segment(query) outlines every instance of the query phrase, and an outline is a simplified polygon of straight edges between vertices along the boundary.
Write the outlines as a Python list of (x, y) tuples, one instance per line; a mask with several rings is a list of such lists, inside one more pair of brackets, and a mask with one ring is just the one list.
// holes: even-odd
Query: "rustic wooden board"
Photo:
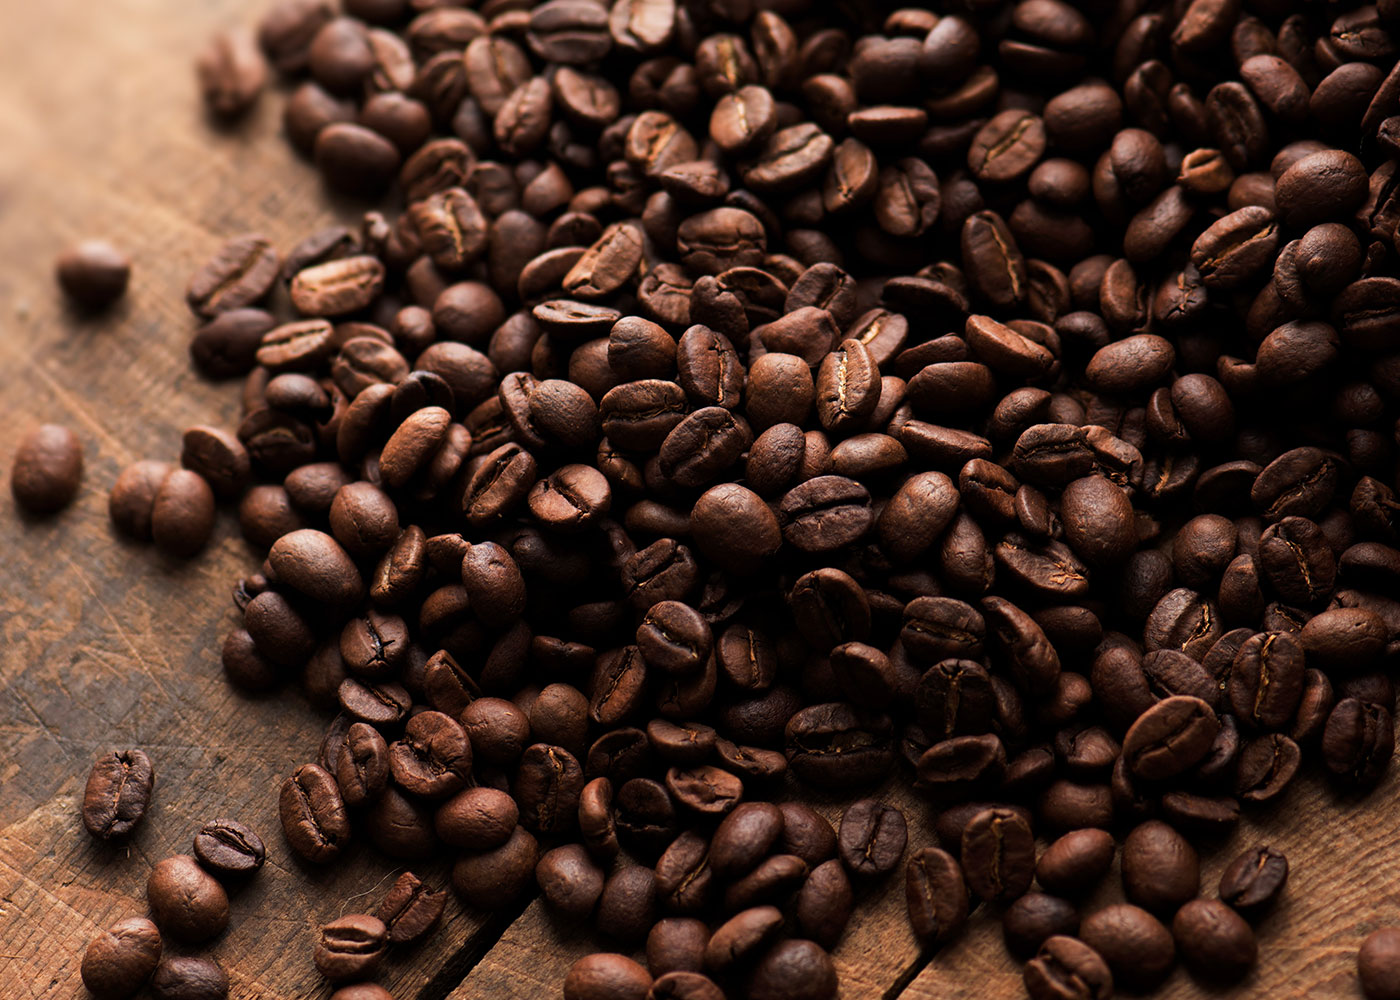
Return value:
[[(219, 674), (218, 645), (232, 619), (228, 585), (257, 561), (226, 522), (201, 560), (181, 565), (113, 537), (105, 513), (106, 491), (122, 466), (137, 457), (175, 457), (182, 427), (237, 417), (236, 387), (210, 385), (191, 373), (184, 353), (193, 324), (181, 301), (187, 275), (225, 236), (260, 228), (283, 246), (336, 217), (354, 219), (354, 206), (328, 207), (315, 177), (278, 138), (277, 102), (269, 100), (239, 130), (211, 133), (192, 95), (189, 52), (214, 28), (255, 14), (236, 0), (51, 0), (9, 4), (0, 47), (0, 467), (7, 469), (18, 433), (33, 420), (59, 420), (75, 428), (86, 447), (87, 477), (77, 504), (57, 518), (31, 522), (0, 497), (0, 854), (0, 997), (81, 997), (76, 965), (88, 937), (120, 916), (143, 910), (144, 879), (155, 859), (187, 849), (193, 829), (216, 814), (238, 815), (265, 833), (272, 859), (257, 881), (234, 897), (232, 925), (212, 950), (233, 972), (235, 998), (326, 996), (309, 960), (315, 926), (323, 920), (371, 904), (399, 869), (364, 849), (327, 872), (312, 872), (293, 860), (278, 834), (273, 799), (280, 777), (314, 753), (324, 719), (294, 697), (252, 701), (230, 692)], [(1217, 996), (1355, 996), (1354, 950), (1369, 928), (1400, 921), (1400, 816), (1392, 809), (1398, 781), (1395, 772), (1370, 800), (1339, 799), (1309, 778), (1206, 862), (1207, 889), (1234, 850), (1262, 840), (1286, 849), (1294, 870), (1286, 903), (1264, 923), (1260, 970), (1245, 983)], [(443, 931), (429, 945), (393, 959), (381, 980), (403, 998), (473, 998), (558, 996), (559, 975), (591, 945), (586, 931), (558, 926), (533, 902), (517, 922), (463, 912), (453, 901)], [(902, 883), (897, 878), (869, 892), (837, 954), (847, 998), (1018, 998), (1021, 982), (990, 915), (978, 912), (966, 936), (930, 959), (920, 953), (904, 921)], [(76, 805), (88, 763), (95, 753), (130, 744), (149, 748), (159, 773), (155, 808), (136, 838), (121, 850), (94, 845), (77, 822)], [(48, 268), (64, 244), (88, 234), (117, 238), (137, 260), (132, 292), (113, 313), (97, 321), (74, 315), (60, 302)], [(912, 842), (928, 842), (928, 813), (902, 793), (910, 809)], [(1203, 990), (1180, 971), (1160, 995), (1185, 999)]]

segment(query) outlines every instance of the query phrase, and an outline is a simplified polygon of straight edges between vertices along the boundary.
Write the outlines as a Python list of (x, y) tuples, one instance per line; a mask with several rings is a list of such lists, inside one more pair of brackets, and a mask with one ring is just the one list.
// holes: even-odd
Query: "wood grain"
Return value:
[[(254, 701), (232, 693), (219, 675), (218, 645), (232, 618), (227, 587), (258, 562), (226, 521), (202, 559), (181, 565), (113, 537), (105, 514), (106, 492), (121, 466), (138, 457), (174, 457), (181, 428), (198, 421), (231, 424), (237, 415), (236, 386), (207, 384), (190, 372), (185, 351), (193, 324), (182, 302), (186, 276), (225, 237), (256, 228), (283, 246), (337, 217), (351, 221), (359, 209), (327, 201), (315, 176), (280, 141), (276, 100), (265, 100), (244, 127), (211, 131), (192, 95), (190, 53), (214, 27), (254, 16), (237, 0), (50, 0), (8, 6), (0, 44), (0, 411), (0, 467), (8, 467), (19, 432), (32, 421), (57, 420), (73, 426), (85, 444), (88, 471), (79, 501), (57, 518), (34, 521), (15, 511), (4, 490), (0, 589), (0, 997), (82, 997), (76, 965), (89, 936), (123, 915), (144, 910), (144, 880), (154, 860), (187, 849), (195, 827), (215, 815), (236, 815), (264, 832), (271, 862), (254, 883), (234, 896), (232, 927), (211, 949), (233, 972), (235, 999), (326, 996), (309, 962), (314, 930), (326, 918), (372, 905), (400, 867), (362, 849), (327, 871), (311, 871), (293, 861), (277, 830), (273, 799), (280, 777), (314, 753), (324, 719), (294, 695)], [(1394, 770), (1368, 800), (1338, 799), (1311, 775), (1206, 859), (1205, 892), (1235, 850), (1263, 841), (1285, 849), (1294, 868), (1285, 902), (1262, 925), (1260, 969), (1236, 988), (1207, 991), (1179, 970), (1159, 995), (1166, 997), (1357, 997), (1353, 952), (1370, 928), (1400, 921), (1400, 814), (1390, 807), (1399, 791)], [(562, 972), (593, 944), (586, 928), (560, 927), (534, 902), (516, 922), (465, 912), (453, 901), (443, 930), (429, 945), (394, 958), (381, 980), (401, 998), (467, 998), (557, 997)], [(1021, 997), (1019, 968), (1005, 953), (993, 915), (979, 910), (965, 936), (931, 958), (920, 953), (905, 922), (902, 882), (897, 877), (867, 891), (837, 956), (845, 1000)], [(149, 749), (159, 770), (155, 807), (133, 842), (117, 850), (92, 843), (77, 823), (76, 802), (89, 761), (98, 752), (132, 744)], [(65, 243), (90, 234), (117, 239), (136, 259), (131, 295), (112, 313), (94, 321), (68, 312), (51, 281), (50, 260)], [(900, 788), (882, 792), (908, 807), (913, 845), (929, 841), (931, 814)], [(1113, 878), (1097, 900), (1116, 898)], [(419, 873), (443, 882), (441, 868)]]

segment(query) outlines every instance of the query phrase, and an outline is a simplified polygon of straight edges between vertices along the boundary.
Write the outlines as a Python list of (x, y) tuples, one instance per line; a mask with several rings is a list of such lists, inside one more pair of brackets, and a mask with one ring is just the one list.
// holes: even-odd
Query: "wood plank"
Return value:
[[(111, 535), (105, 494), (121, 467), (137, 457), (178, 457), (180, 431), (191, 423), (237, 420), (237, 385), (209, 385), (190, 371), (186, 346), (195, 324), (182, 303), (188, 273), (227, 236), (260, 228), (284, 247), (334, 218), (314, 173), (292, 155), (279, 135), (279, 100), (266, 99), (244, 128), (218, 134), (207, 127), (192, 84), (191, 51), (215, 27), (253, 16), (243, 2), (55, 1), (11, 6), (0, 44), (0, 128), (6, 138), (0, 166), (0, 408), (10, 432), (0, 436), (0, 466), (8, 468), (19, 430), (34, 420), (56, 420), (71, 425), (83, 440), (88, 468), (75, 506), (50, 521), (21, 518), (4, 490), (3, 538), (6, 556), (0, 584), (0, 997), (84, 997), (76, 970), (88, 938), (123, 915), (144, 912), (144, 882), (154, 860), (188, 848), (198, 824), (219, 814), (241, 817), (269, 842), (269, 865), (233, 899), (231, 927), (211, 949), (232, 974), (236, 999), (324, 996), (329, 992), (309, 961), (317, 926), (343, 912), (372, 907), (402, 867), (362, 847), (328, 870), (314, 872), (296, 862), (282, 840), (275, 812), (276, 788), (289, 769), (314, 756), (326, 719), (294, 694), (254, 701), (233, 693), (221, 678), (219, 643), (234, 618), (228, 587), (259, 562), (226, 519), (209, 550), (195, 563), (174, 563)], [(158, 772), (155, 806), (134, 840), (120, 850), (93, 843), (78, 823), (77, 806), (89, 762), (99, 752), (132, 744), (148, 748)], [(75, 316), (61, 302), (50, 272), (51, 258), (69, 241), (89, 234), (113, 237), (136, 259), (130, 296), (109, 315), (96, 320)], [(440, 934), (428, 945), (393, 958), (380, 980), (401, 998), (443, 995), (459, 980), (476, 936), (501, 929), (453, 903)], [(445, 885), (445, 865), (419, 873)], [(340, 217), (353, 220), (360, 210), (339, 206)]]

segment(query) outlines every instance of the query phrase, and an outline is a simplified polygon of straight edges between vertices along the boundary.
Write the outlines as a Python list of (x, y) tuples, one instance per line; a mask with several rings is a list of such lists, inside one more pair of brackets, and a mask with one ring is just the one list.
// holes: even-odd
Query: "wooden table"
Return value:
[[(237, 387), (209, 384), (192, 374), (185, 354), (193, 323), (182, 301), (187, 276), (226, 236), (259, 228), (284, 247), (334, 217), (355, 218), (355, 206), (329, 208), (314, 174), (279, 140), (279, 100), (265, 99), (245, 127), (211, 131), (194, 97), (190, 53), (212, 29), (253, 15), (237, 0), (49, 0), (10, 4), (0, 42), (0, 432), (0, 466), (8, 468), (19, 432), (32, 421), (57, 420), (73, 426), (86, 446), (86, 482), (75, 506), (56, 518), (33, 522), (19, 515), (4, 490), (0, 603), (0, 998), (85, 996), (76, 970), (88, 938), (123, 915), (144, 912), (144, 882), (154, 860), (188, 849), (194, 829), (217, 814), (240, 817), (265, 833), (270, 863), (254, 883), (234, 896), (232, 924), (212, 949), (230, 971), (238, 999), (322, 997), (329, 993), (309, 963), (315, 927), (329, 918), (373, 905), (400, 868), (363, 849), (324, 872), (297, 864), (278, 833), (274, 792), (290, 768), (314, 755), (324, 720), (294, 694), (259, 701), (233, 693), (222, 679), (217, 649), (233, 618), (229, 584), (258, 563), (227, 517), (203, 559), (180, 564), (114, 537), (106, 515), (106, 493), (120, 468), (137, 457), (175, 458), (181, 429), (195, 422), (234, 424)], [(1222, 997), (1345, 997), (1357, 995), (1353, 952), (1370, 928), (1400, 921), (1400, 819), (1396, 769), (1369, 800), (1338, 799), (1310, 776), (1265, 814), (1255, 816), (1204, 865), (1207, 892), (1232, 854), (1262, 840), (1286, 850), (1294, 867), (1286, 899), (1265, 923), (1258, 971)], [(399, 998), (557, 998), (564, 969), (591, 946), (586, 928), (556, 926), (538, 902), (501, 917), (466, 911), (454, 902), (433, 941), (390, 962), (381, 979)], [(1019, 997), (1019, 968), (1004, 952), (995, 920), (980, 910), (963, 938), (937, 954), (921, 953), (907, 927), (900, 879), (869, 890), (837, 955), (847, 1000)], [(92, 842), (78, 822), (77, 806), (88, 764), (98, 752), (134, 745), (148, 749), (159, 770), (155, 806), (131, 844), (113, 849)], [(51, 277), (51, 259), (64, 244), (89, 234), (113, 237), (136, 258), (131, 294), (100, 321), (73, 315), (63, 306)], [(896, 788), (889, 793), (908, 808), (914, 844), (930, 840), (928, 809)], [(1178, 970), (1159, 996), (1196, 997), (1203, 989)], [(1119, 895), (1113, 878), (1100, 899)], [(444, 883), (443, 869), (419, 872)]]

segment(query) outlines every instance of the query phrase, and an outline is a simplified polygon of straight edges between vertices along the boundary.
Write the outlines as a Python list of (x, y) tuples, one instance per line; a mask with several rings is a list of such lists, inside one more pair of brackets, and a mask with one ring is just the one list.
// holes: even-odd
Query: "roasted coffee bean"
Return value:
[(84, 240), (61, 253), (55, 262), (55, 275), (63, 291), (77, 305), (85, 309), (100, 310), (112, 304), (124, 295), (129, 281), (131, 262), (127, 256), (111, 244), (102, 240)]
[(331, 982), (338, 983), (369, 978), (375, 973), (385, 953), (388, 940), (388, 931), (382, 920), (367, 914), (351, 914), (339, 918), (323, 926), (313, 954), (314, 963), (318, 971)]
[(969, 909), (969, 898), (962, 871), (955, 859), (946, 852), (934, 847), (925, 847), (914, 853), (906, 866), (906, 899), (912, 928), (919, 940), (930, 943), (941, 943), (958, 933), (966, 921)]
[(1002, 921), (1003, 936), (1009, 948), (1015, 955), (1029, 957), (1035, 955), (1046, 940), (1057, 935), (1073, 935), (1078, 930), (1079, 916), (1074, 906), (1063, 899), (1036, 892), (1028, 892), (1014, 901), (1003, 914)]
[(1257, 945), (1253, 930), (1234, 910), (1217, 900), (1195, 899), (1182, 906), (1173, 919), (1172, 930), (1181, 959), (1194, 973), (1213, 980), (1229, 980), (1242, 978), (1257, 960)]
[(840, 858), (852, 873), (862, 877), (882, 876), (894, 870), (903, 858), (907, 841), (907, 825), (902, 811), (896, 807), (869, 798), (850, 805), (843, 814), (838, 837)]
[(1161, 981), (1171, 969), (1175, 956), (1175, 946), (1169, 930), (1144, 909), (1128, 904), (1114, 904), (1090, 914), (1081, 920), (1080, 933), (1083, 942), (1099, 954), (1112, 971), (1115, 980), (1133, 988), (1146, 989)]
[(1322, 736), (1321, 746), (1324, 762), (1331, 772), (1344, 780), (1363, 786), (1374, 783), (1385, 771), (1394, 752), (1394, 734), (1392, 712), (1386, 707), (1355, 698), (1343, 698), (1336, 703), (1328, 717)]
[(641, 965), (621, 954), (609, 953), (595, 953), (580, 959), (573, 964), (564, 980), (563, 989), (565, 1000), (645, 1000), (653, 982), (652, 976)]
[(411, 944), (423, 939), (436, 928), (445, 907), (447, 896), (445, 892), (431, 890), (414, 874), (407, 871), (401, 874), (387, 893), (374, 914), (387, 928), (387, 940), (392, 944)]
[(747, 981), (748, 996), (755, 1000), (831, 1000), (837, 994), (837, 980), (835, 968), (829, 955), (814, 942), (800, 939), (788, 939), (771, 948), (753, 970)]
[(266, 856), (265, 847), (261, 839), (251, 828), (235, 819), (216, 819), (205, 824), (195, 836), (192, 849), (200, 863), (217, 875), (244, 875), (262, 867)]
[(1018, 813), (1004, 809), (987, 809), (973, 816), (962, 832), (962, 866), (969, 889), (983, 899), (996, 902), (1008, 902), (1022, 895), (1029, 887), (1034, 871), (1035, 860), (1034, 841), (1028, 824)]
[(1268, 632), (1254, 635), (1240, 647), (1230, 671), (1227, 691), (1236, 716), (1251, 725), (1265, 729), (1280, 729), (1293, 717), (1302, 694), (1305, 657), (1302, 645), (1295, 636), (1287, 632)]
[(1130, 901), (1152, 911), (1171, 912), (1197, 895), (1199, 888), (1199, 862), (1196, 851), (1180, 834), (1161, 821), (1151, 820), (1134, 828), (1124, 840), (1121, 860), (1124, 892)]
[(1370, 1000), (1385, 1000), (1396, 995), (1396, 976), (1400, 969), (1400, 931), (1393, 927), (1383, 927), (1371, 933), (1362, 944), (1357, 955), (1357, 970), (1363, 992)]
[(1084, 829), (1067, 833), (1049, 845), (1037, 862), (1035, 871), (1036, 879), (1050, 892), (1066, 896), (1075, 896), (1092, 890), (1109, 869), (1116, 849), (1113, 837), (1104, 830)]
[(326, 863), (338, 854), (350, 839), (350, 825), (339, 790), (334, 778), (322, 768), (314, 764), (303, 764), (282, 785), (279, 801), (279, 811), (283, 830), (289, 844), (300, 857), (314, 863)]
[(1282, 853), (1266, 845), (1244, 852), (1226, 867), (1219, 882), (1220, 898), (1241, 913), (1251, 915), (1263, 911), (1275, 901), (1283, 888), (1288, 876), (1288, 861)]
[(191, 279), (186, 295), (189, 306), (199, 316), (211, 319), (225, 312), (250, 306), (264, 298), (277, 278), (280, 266), (277, 255), (268, 240), (258, 234), (248, 234), (228, 241)]
[(1080, 940), (1070, 936), (1056, 935), (1046, 940), (1032, 960), (1028, 962), (1023, 973), (1024, 982), (1031, 1000), (1101, 1000), (1112, 995), (1113, 978), (1108, 966), (1098, 952)]
[(1198, 698), (1176, 694), (1158, 702), (1146, 710), (1130, 727), (1123, 740), (1123, 756), (1134, 775), (1150, 780), (1162, 780), (1179, 774), (1198, 763), (1208, 752), (1219, 728), (1219, 722), (1214, 712), (1207, 703)]
[(147, 880), (147, 899), (157, 924), (173, 937), (186, 942), (202, 942), (220, 934), (228, 924), (228, 898), (222, 886), (199, 866), (195, 859), (185, 855), (175, 855), (156, 864)]
[(129, 917), (117, 922), (92, 940), (83, 955), (80, 971), (84, 986), (99, 1000), (118, 1000), (136, 995), (155, 970), (161, 958), (162, 944), (160, 933), (151, 921), (143, 917)]
[(149, 807), (156, 776), (151, 761), (143, 750), (115, 751), (98, 758), (91, 768), (85, 787), (81, 809), (83, 823), (90, 834), (104, 840), (119, 839), (128, 836), (144, 817)]
[(713, 973), (721, 975), (752, 961), (773, 943), (783, 925), (783, 914), (774, 906), (761, 906), (744, 910), (716, 928), (706, 945), (703, 955), (704, 966)]
[(229, 992), (229, 977), (221, 965), (210, 957), (166, 956), (161, 962), (150, 982), (150, 994), (157, 1000), (226, 1000)]

